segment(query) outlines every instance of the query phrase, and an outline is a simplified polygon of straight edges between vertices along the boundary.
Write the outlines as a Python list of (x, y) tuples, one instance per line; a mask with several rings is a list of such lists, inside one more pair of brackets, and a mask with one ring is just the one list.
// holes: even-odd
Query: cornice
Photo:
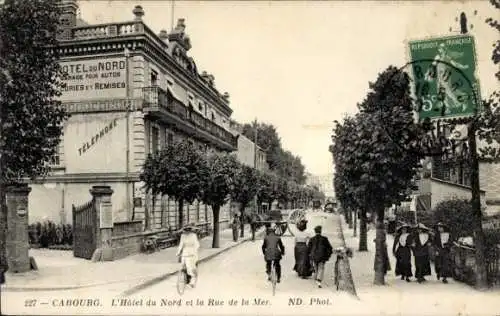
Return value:
[[(220, 94), (204, 84), (199, 74), (191, 74), (177, 63), (172, 56), (170, 56), (166, 50), (167, 45), (146, 25), (141, 22), (122, 22), (124, 23), (94, 25), (83, 27), (76, 27), (72, 29), (72, 34), (79, 30), (85, 29), (92, 30), (90, 29), (109, 28), (114, 27), (113, 32), (114, 35), (108, 35), (98, 34), (94, 37), (60, 40), (58, 47), (60, 56), (83, 56), (107, 52), (120, 52), (126, 47), (132, 50), (131, 54), (141, 50), (155, 61), (161, 64), (167, 69), (171, 70), (177, 79), (181, 81), (191, 89), (197, 92), (203, 98), (209, 98), (211, 103), (224, 112), (227, 116), (231, 116), (233, 111)], [(139, 24), (138, 30), (128, 34), (118, 34), (119, 26), (128, 26), (135, 27)]]

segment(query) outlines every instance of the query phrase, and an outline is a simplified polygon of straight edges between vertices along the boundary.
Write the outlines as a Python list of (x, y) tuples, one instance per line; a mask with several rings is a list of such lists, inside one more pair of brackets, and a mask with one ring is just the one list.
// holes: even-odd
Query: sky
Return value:
[[(334, 120), (341, 120), (343, 115), (357, 112), (356, 104), (362, 101), (368, 91), (368, 83), (375, 80), (378, 74), (390, 65), (401, 67), (408, 61), (407, 40), (431, 37), (457, 35), (459, 28), (457, 17), (464, 10), (473, 26), (470, 31), (475, 37), (479, 78), (483, 97), (489, 95), (499, 84), (493, 77), (496, 69), (491, 60), (492, 45), (499, 35), (483, 21), (488, 17), (499, 15), (488, 1), (373, 1), (292, 1), (178, 1), (174, 3), (174, 20), (185, 18), (186, 32), (191, 39), (192, 47), (188, 55), (194, 58), (200, 72), (204, 70), (215, 75), (215, 85), (220, 92), (229, 92), (234, 119), (243, 124), (256, 119), (276, 126), (284, 148), (300, 156), (308, 172), (319, 175), (331, 174), (333, 170), (332, 157), (328, 151)], [(144, 21), (156, 34), (162, 29), (171, 31), (172, 1), (104, 1), (80, 0), (81, 17), (89, 23), (104, 23), (134, 20), (132, 11), (135, 5), (141, 5), (145, 12)]]

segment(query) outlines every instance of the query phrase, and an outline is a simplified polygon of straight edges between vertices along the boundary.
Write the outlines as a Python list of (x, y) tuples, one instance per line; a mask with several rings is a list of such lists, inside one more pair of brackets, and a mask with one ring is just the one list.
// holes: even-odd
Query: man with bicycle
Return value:
[(194, 287), (197, 272), (196, 271), (197, 264), (198, 258), (198, 251), (200, 247), (197, 234), (194, 231), (194, 225), (188, 224), (183, 229), (178, 248), (177, 256), (181, 256), (181, 262), (183, 266), (186, 270), (187, 278), (186, 282), (192, 287)]
[(277, 281), (279, 284), (281, 277), (281, 268), (280, 261), (285, 253), (285, 249), (281, 239), (275, 232), (275, 227), (267, 227), (267, 234), (264, 239), (262, 249), (266, 263), (266, 273), (268, 277), (268, 281), (272, 280), (271, 279), (271, 269), (274, 262), (275, 271), (277, 277)]

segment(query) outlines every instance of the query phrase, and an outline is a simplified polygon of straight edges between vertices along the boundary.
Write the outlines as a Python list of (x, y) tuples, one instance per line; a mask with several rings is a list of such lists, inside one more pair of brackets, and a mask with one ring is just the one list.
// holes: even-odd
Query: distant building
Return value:
[[(230, 121), (230, 129), (234, 135), (238, 137), (236, 155), (238, 160), (243, 164), (251, 167), (261, 171), (264, 171), (269, 169), (266, 152), (260, 147), (255, 145), (253, 141), (242, 134), (242, 125), (234, 121)], [(257, 154), (255, 157), (255, 152), (257, 149)]]
[[(78, 6), (75, 0), (63, 0), (59, 2), (63, 12), (61, 18), (60, 46), (61, 66), (68, 74), (60, 99), (71, 116), (64, 127), (64, 135), (57, 154), (53, 160), (53, 172), (45, 180), (44, 184), (33, 183), (29, 199), (30, 221), (37, 221), (47, 217), (57, 222), (72, 222), (72, 204), (79, 205), (90, 200), (89, 188), (93, 185), (110, 185), (114, 192), (112, 196), (113, 218), (115, 222), (142, 220), (149, 214), (151, 229), (178, 228), (177, 202), (166, 196), (157, 198), (156, 207), (152, 207), (152, 197), (144, 192), (139, 177), (145, 158), (175, 140), (187, 139), (201, 149), (228, 152), (236, 151), (238, 145), (237, 138), (228, 129), (232, 110), (229, 104), (229, 94), (220, 92), (215, 88), (214, 76), (198, 70), (195, 61), (187, 53), (191, 47), (191, 42), (186, 32), (184, 19), (179, 19), (176, 28), (169, 33), (163, 30), (158, 33), (153, 32), (143, 21), (144, 11), (141, 6), (136, 6), (130, 21), (95, 25), (89, 25), (77, 17)], [(197, 202), (185, 206), (184, 222), (212, 222), (212, 213), (209, 206)], [(224, 206), (221, 210), (220, 222), (227, 222), (229, 217), (229, 206)]]

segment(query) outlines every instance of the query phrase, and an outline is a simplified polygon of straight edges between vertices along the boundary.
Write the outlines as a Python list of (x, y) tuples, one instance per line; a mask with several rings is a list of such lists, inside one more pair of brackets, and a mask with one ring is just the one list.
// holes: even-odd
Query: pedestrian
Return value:
[(252, 212), (250, 216), (250, 225), (252, 237), (252, 241), (255, 241), (255, 235), (257, 227), (257, 220), (258, 222), (257, 214), (254, 212)]
[(231, 224), (232, 228), (233, 240), (234, 242), (238, 241), (238, 231), (240, 224), (239, 218), (238, 214), (235, 213), (233, 217), (232, 226)]
[(421, 223), (419, 223), (415, 228), (414, 234), (412, 238), (412, 247), (415, 259), (415, 277), (417, 278), (417, 282), (421, 283), (426, 281), (425, 276), (431, 275), (429, 248), (431, 244), (431, 240), (429, 230), (426, 226)]
[(441, 277), (443, 283), (448, 283), (447, 278), (452, 276), (451, 269), (452, 264), (450, 254), (451, 248), (453, 241), (452, 237), (450, 233), (449, 228), (446, 224), (439, 222), (436, 226), (437, 230), (433, 244), (436, 252), (435, 263), (435, 271), (437, 275), (439, 281)]
[(194, 224), (188, 224), (183, 228), (176, 256), (181, 256), (181, 261), (182, 265), (186, 267), (187, 276), (186, 283), (193, 287), (196, 282), (197, 272), (198, 252), (200, 245), (197, 234), (194, 231)]
[(411, 282), (410, 278), (414, 275), (412, 274), (411, 257), (411, 250), (410, 245), (411, 241), (411, 237), (409, 233), (410, 225), (404, 224), (396, 230), (396, 235), (394, 239), (393, 249), (393, 253), (396, 259), (395, 276), (401, 276), (401, 280), (406, 280), (406, 282)]
[(309, 240), (308, 248), (310, 256), (310, 259), (312, 262), (314, 270), (314, 278), (317, 284), (320, 289), (322, 286), (322, 282), (324, 275), (324, 268), (325, 264), (330, 258), (332, 254), (333, 249), (327, 237), (321, 235), (322, 231), (322, 226), (316, 226), (314, 229), (316, 235)]
[(270, 226), (267, 229), (267, 234), (264, 239), (262, 246), (262, 250), (266, 264), (266, 273), (269, 282), (271, 279), (271, 268), (274, 261), (274, 265), (277, 278), (277, 282), (280, 283), (281, 277), (281, 268), (280, 261), (285, 254), (285, 248), (280, 237), (275, 234), (275, 228)]
[(296, 224), (298, 231), (295, 235), (295, 246), (294, 250), (295, 264), (293, 270), (297, 272), (298, 276), (304, 279), (312, 275), (312, 269), (309, 257), (309, 250), (307, 244), (310, 238), (310, 234), (306, 232), (307, 226), (307, 220), (303, 219)]

